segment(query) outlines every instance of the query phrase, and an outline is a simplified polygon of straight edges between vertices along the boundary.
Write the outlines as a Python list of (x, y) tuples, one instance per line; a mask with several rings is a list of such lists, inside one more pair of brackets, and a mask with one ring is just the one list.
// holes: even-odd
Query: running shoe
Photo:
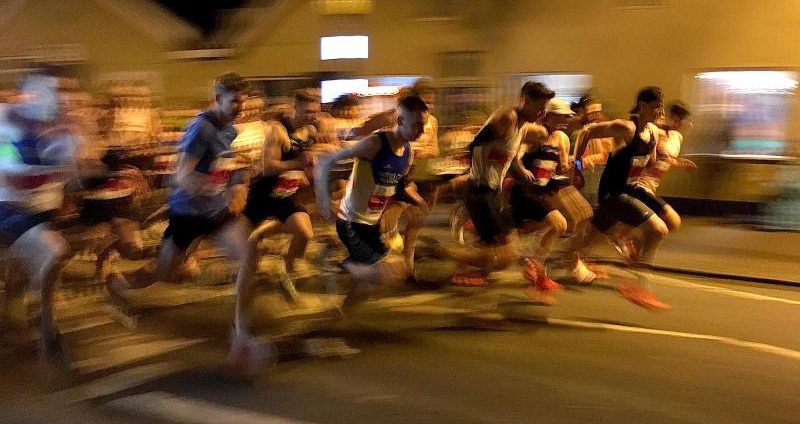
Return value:
[(658, 300), (653, 294), (653, 293), (637, 284), (621, 284), (617, 288), (621, 295), (636, 305), (652, 311), (663, 310), (671, 309), (671, 306)]
[(564, 289), (561, 285), (552, 280), (547, 274), (543, 266), (536, 260), (529, 258), (523, 258), (522, 263), (524, 277), (528, 280), (529, 284), (525, 289), (525, 294), (530, 298), (546, 306), (554, 306), (557, 302), (552, 293), (559, 290)]
[(628, 265), (634, 265), (638, 263), (640, 259), (639, 253), (637, 248), (633, 241), (630, 237), (625, 237), (620, 239), (614, 240), (611, 243), (617, 251), (623, 258)]
[(588, 269), (596, 275), (596, 279), (604, 280), (609, 278), (609, 276), (603, 267), (592, 262), (586, 259), (582, 259), (583, 262)]
[(282, 272), (278, 277), (278, 287), (280, 291), (283, 295), (287, 301), (293, 303), (298, 302), (300, 296), (295, 286), (294, 281), (288, 273)]
[(252, 378), (256, 376), (266, 368), (276, 362), (277, 358), (277, 352), (275, 346), (271, 343), (257, 338), (245, 333), (239, 333), (234, 330), (232, 333), (232, 344), (231, 349), (225, 361), (222, 371), (229, 376), (241, 378)]
[(580, 259), (579, 259), (576, 265), (570, 272), (573, 277), (577, 283), (582, 284), (590, 284), (599, 277)]

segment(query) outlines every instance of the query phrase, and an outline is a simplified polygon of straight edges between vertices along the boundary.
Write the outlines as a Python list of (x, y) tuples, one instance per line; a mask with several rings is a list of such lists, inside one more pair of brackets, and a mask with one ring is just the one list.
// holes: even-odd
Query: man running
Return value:
[(58, 79), (46, 73), (32, 73), (22, 79), (20, 89), (20, 102), (0, 111), (0, 244), (8, 247), (5, 260), (12, 260), (15, 266), (9, 266), (5, 290), (9, 300), (5, 306), (6, 310), (21, 301), (13, 296), (23, 296), (27, 282), (28, 290), (41, 292), (41, 349), (46, 358), (59, 367), (68, 368), (69, 364), (53, 314), (54, 294), (59, 273), (69, 256), (69, 248), (62, 236), (50, 228), (50, 221), (63, 202), (65, 184), (76, 170), (74, 163), (77, 139), (72, 129), (61, 121), (62, 113), (59, 109)]
[(250, 285), (256, 257), (247, 241), (252, 227), (242, 215), (247, 195), (247, 187), (242, 168), (230, 154), (231, 143), (238, 134), (232, 124), (238, 115), (247, 96), (248, 85), (237, 73), (226, 73), (217, 78), (214, 84), (215, 104), (199, 114), (189, 125), (179, 145), (179, 155), (175, 186), (169, 198), (169, 220), (157, 261), (139, 270), (129, 282), (118, 272), (111, 272), (106, 284), (113, 299), (124, 301), (128, 290), (148, 287), (159, 281), (167, 282), (173, 280), (185, 259), (187, 250), (196, 238), (212, 235), (216, 244), (224, 249), (230, 260), (239, 262), (236, 284), (236, 301), (232, 347), (228, 358), (229, 364), (247, 373), (255, 371), (264, 355), (263, 346), (258, 344), (248, 330), (246, 312), (252, 293)]
[[(479, 269), (482, 276), (490, 270), (504, 269), (519, 258), (515, 243), (517, 236), (509, 217), (501, 209), (501, 199), (500, 195), (507, 172), (512, 169), (515, 178), (522, 184), (534, 184), (536, 179), (533, 173), (524, 167), (518, 154), (522, 144), (548, 137), (546, 129), (533, 123), (543, 115), (547, 102), (554, 97), (554, 92), (541, 83), (527, 82), (521, 89), (519, 105), (513, 108), (502, 108), (494, 113), (475, 137), (470, 145), (472, 161), (464, 203), (478, 238), (478, 245), (474, 247), (438, 245), (443, 253), (466, 267)], [(453, 280), (458, 284), (462, 277), (457, 275)], [(539, 281), (538, 277), (532, 275), (531, 280)]]
[[(635, 105), (631, 112), (630, 119), (622, 119), (588, 125), (578, 141), (576, 152), (584, 152), (587, 141), (596, 138), (613, 137), (621, 147), (610, 156), (601, 178), (598, 194), (600, 203), (593, 220), (594, 227), (601, 232), (613, 238), (611, 231), (616, 226), (621, 227), (614, 231), (629, 232), (634, 229), (639, 229), (644, 237), (641, 254), (642, 260), (647, 263), (651, 262), (658, 246), (669, 231), (665, 222), (642, 202), (629, 194), (631, 186), (635, 183), (654, 155), (658, 140), (666, 134), (653, 123), (663, 114), (663, 91), (658, 87), (648, 86), (638, 92)], [(620, 288), (622, 294), (637, 304), (653, 309), (667, 307), (642, 286)], [(590, 230), (584, 240), (583, 246), (590, 244), (596, 237), (596, 232)]]
[(415, 140), (423, 133), (428, 116), (428, 109), (423, 100), (416, 96), (406, 96), (397, 103), (396, 124), (391, 130), (377, 132), (351, 146), (320, 160), (314, 174), (318, 212), (325, 218), (330, 218), (329, 172), (332, 165), (344, 159), (355, 158), (354, 167), (336, 216), (336, 226), (339, 237), (349, 252), (349, 258), (343, 265), (354, 277), (357, 282), (403, 281), (408, 271), (403, 264), (385, 260), (389, 250), (383, 241), (379, 223), (387, 204), (396, 196), (406, 197), (408, 202), (425, 208), (425, 202), (405, 180), (412, 162), (411, 141)]
[(397, 230), (400, 217), (404, 214), (408, 217), (406, 227), (402, 234), (403, 238), (403, 253), (405, 264), (411, 276), (414, 276), (414, 257), (417, 238), (422, 229), (427, 213), (436, 205), (437, 191), (437, 181), (421, 181), (427, 165), (429, 159), (437, 157), (439, 153), (438, 132), (438, 121), (432, 113), (434, 105), (435, 91), (427, 80), (420, 79), (409, 89), (409, 95), (419, 96), (426, 104), (428, 108), (428, 117), (423, 133), (411, 144), (413, 157), (415, 164), (409, 172), (410, 178), (415, 181), (416, 190), (425, 201), (426, 207), (422, 208), (402, 202), (391, 202), (381, 222), (384, 233), (391, 233)]
[[(320, 97), (310, 89), (301, 89), (294, 92), (293, 113), (269, 122), (262, 150), (261, 170), (250, 186), (247, 203), (244, 214), (257, 229), (250, 237), (251, 249), (255, 250), (263, 237), (269, 233), (279, 231), (291, 234), (291, 241), (287, 252), (284, 257), (285, 272), (281, 287), (291, 299), (297, 299), (293, 281), (297, 276), (296, 262), (305, 256), (308, 244), (313, 237), (313, 230), (309, 212), (297, 200), (298, 191), (303, 187), (309, 185), (306, 172), (313, 164), (313, 154), (321, 145), (317, 145), (320, 108)], [(273, 217), (278, 221), (266, 221)]]
[(670, 232), (677, 230), (681, 224), (680, 216), (669, 204), (656, 194), (663, 175), (672, 168), (696, 169), (696, 165), (691, 160), (679, 157), (684, 132), (687, 127), (690, 116), (690, 111), (688, 105), (681, 101), (675, 101), (668, 106), (666, 120), (663, 124), (663, 129), (667, 131), (666, 136), (659, 140), (655, 151), (656, 155), (655, 160), (650, 162), (649, 166), (644, 169), (638, 179), (628, 187), (628, 193), (645, 204), (663, 220)]
[(529, 293), (533, 297), (537, 297), (547, 304), (555, 304), (555, 299), (549, 294), (562, 287), (547, 276), (544, 264), (550, 253), (555, 242), (567, 229), (567, 220), (558, 209), (558, 193), (569, 184), (569, 178), (562, 175), (569, 166), (568, 148), (569, 142), (564, 132), (569, 118), (575, 114), (562, 99), (554, 98), (547, 102), (544, 118), (540, 121), (548, 133), (546, 138), (528, 137), (521, 147), (520, 155), (523, 167), (533, 174), (533, 183), (527, 183), (518, 181), (512, 186), (510, 196), (510, 206), (515, 225), (522, 232), (543, 231), (538, 248), (531, 256), (523, 259), (524, 274), (533, 279), (531, 289), (537, 290)]

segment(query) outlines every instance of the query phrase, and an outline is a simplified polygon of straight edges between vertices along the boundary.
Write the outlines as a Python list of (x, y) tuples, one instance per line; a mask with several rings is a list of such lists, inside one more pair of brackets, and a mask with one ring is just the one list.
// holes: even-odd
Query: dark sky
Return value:
[(155, 0), (159, 3), (201, 29), (204, 33), (208, 34), (214, 28), (216, 21), (217, 11), (225, 9), (230, 9), (238, 7), (244, 4), (246, 0)]

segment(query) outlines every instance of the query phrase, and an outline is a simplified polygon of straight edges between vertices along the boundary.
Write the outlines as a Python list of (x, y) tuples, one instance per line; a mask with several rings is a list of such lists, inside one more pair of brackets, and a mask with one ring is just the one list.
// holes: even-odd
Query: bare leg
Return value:
[(670, 232), (677, 231), (681, 226), (681, 219), (677, 212), (669, 205), (666, 205), (663, 211), (659, 215), (664, 222), (667, 226)]
[(644, 223), (637, 227), (642, 230), (644, 236), (643, 245), (640, 253), (642, 260), (646, 263), (652, 263), (657, 249), (660, 244), (668, 234), (669, 230), (666, 223), (660, 218), (654, 214)]
[(304, 212), (299, 212), (289, 216), (285, 224), (286, 231), (292, 235), (292, 239), (289, 246), (288, 251), (284, 259), (287, 273), (292, 273), (294, 269), (295, 260), (304, 257), (308, 244), (313, 237), (313, 230), (311, 221), (309, 215)]
[(236, 295), (236, 302), (234, 322), (234, 329), (238, 335), (242, 333), (248, 334), (246, 311), (252, 299), (252, 277), (257, 261), (257, 254), (252, 244), (247, 242), (252, 228), (245, 218), (235, 218), (223, 226), (215, 237), (215, 242), (225, 250), (230, 260), (240, 262), (235, 285)]

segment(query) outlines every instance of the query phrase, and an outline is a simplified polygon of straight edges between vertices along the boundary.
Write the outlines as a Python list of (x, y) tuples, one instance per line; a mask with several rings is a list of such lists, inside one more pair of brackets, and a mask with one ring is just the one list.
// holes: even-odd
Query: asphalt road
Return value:
[[(279, 362), (252, 381), (237, 381), (219, 374), (217, 367), (225, 357), (232, 307), (229, 287), (180, 287), (153, 295), (162, 307), (142, 313), (135, 328), (126, 328), (108, 317), (100, 294), (61, 299), (58, 309), (77, 371), (71, 375), (58, 374), (26, 352), (3, 352), (0, 422), (241, 423), (568, 423), (572, 422), (645, 423), (793, 423), (800, 417), (800, 299), (799, 289), (672, 275), (647, 275), (653, 289), (672, 309), (654, 314), (629, 303), (616, 293), (613, 285), (629, 273), (613, 268), (610, 280), (587, 287), (568, 286), (555, 307), (530, 304), (521, 293), (519, 275), (513, 270), (497, 275), (495, 288), (382, 294), (356, 308), (345, 322), (313, 320), (268, 294), (258, 304), (272, 313), (259, 315), (263, 331), (274, 335), (317, 330), (304, 337), (282, 337), (278, 344)], [(361, 353), (347, 358), (322, 359), (308, 354), (303, 339), (341, 337)]]

